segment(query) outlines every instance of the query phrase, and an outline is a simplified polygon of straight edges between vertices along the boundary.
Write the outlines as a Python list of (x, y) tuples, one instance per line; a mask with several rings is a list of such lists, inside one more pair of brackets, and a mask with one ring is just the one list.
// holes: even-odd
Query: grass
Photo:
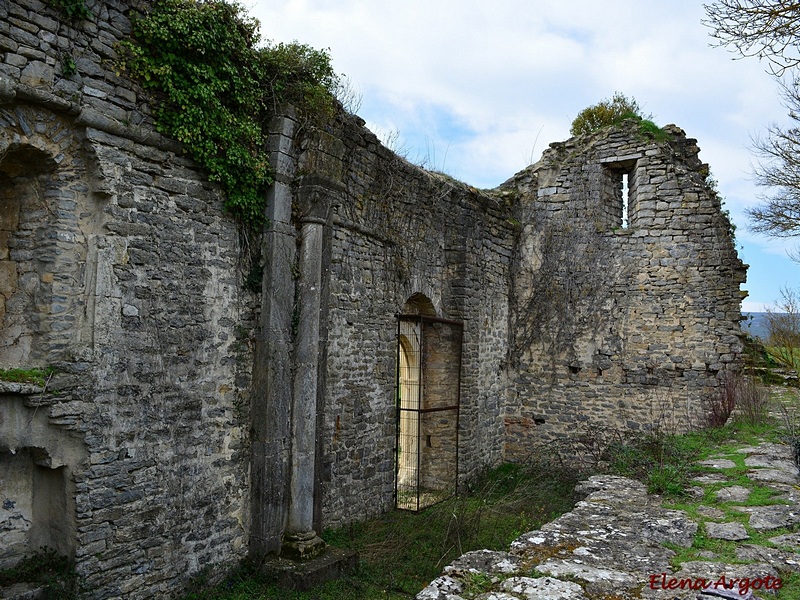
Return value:
[[(184, 600), (335, 600), (410, 599), (441, 573), (443, 567), (465, 552), (477, 549), (507, 550), (512, 540), (570, 510), (574, 504), (573, 491), (582, 474), (541, 457), (526, 464), (506, 464), (488, 472), (459, 495), (419, 513), (396, 511), (375, 519), (324, 532), (323, 537), (329, 545), (358, 550), (361, 564), (355, 574), (302, 593), (280, 589), (245, 564), (220, 585), (208, 589), (200, 583)], [(476, 592), (485, 588), (491, 583), (477, 576), (470, 584)]]
[(9, 382), (20, 383), (27, 383), (37, 385), (43, 387), (55, 371), (53, 367), (40, 368), (39, 367), (26, 369), (19, 368), (9, 369), (0, 369), (0, 380)]
[(59, 554), (51, 548), (43, 547), (37, 551), (27, 555), (14, 567), (0, 570), (0, 586), (9, 586), (20, 583), (30, 583), (41, 587), (41, 595), (36, 597), (46, 600), (70, 600), (78, 597), (80, 582), (73, 561)]
[[(765, 531), (754, 530), (749, 525), (750, 514), (737, 509), (743, 507), (765, 506), (786, 503), (774, 497), (780, 492), (749, 478), (746, 474), (751, 468), (745, 464), (745, 454), (737, 451), (743, 447), (756, 445), (763, 442), (779, 443), (786, 440), (786, 433), (782, 431), (780, 423), (772, 417), (753, 423), (741, 418), (714, 433), (719, 441), (704, 457), (726, 458), (736, 463), (734, 468), (699, 467), (698, 472), (724, 474), (727, 479), (725, 483), (712, 483), (704, 485), (704, 496), (698, 501), (676, 501), (666, 506), (684, 511), (701, 525), (690, 548), (667, 545), (676, 553), (671, 562), (674, 569), (678, 569), (684, 561), (709, 560), (707, 553), (713, 553), (713, 560), (734, 564), (745, 564), (749, 562), (736, 557), (736, 550), (743, 543), (770, 548), (777, 547), (769, 539), (795, 530), (790, 528)], [(742, 523), (749, 537), (745, 542), (734, 542), (706, 537), (704, 523), (719, 520), (703, 516), (700, 509), (705, 506), (723, 511), (725, 521)], [(800, 575), (784, 571), (779, 574), (784, 585), (776, 596), (781, 599), (790, 600), (800, 600)], [(741, 502), (723, 502), (716, 499), (716, 491), (732, 485), (737, 485), (751, 490), (748, 498)], [(797, 401), (795, 396), (778, 393), (776, 400), (790, 404)]]
[[(357, 550), (362, 560), (356, 573), (303, 594), (279, 589), (245, 564), (220, 585), (210, 588), (203, 586), (186, 596), (185, 600), (248, 600), (252, 599), (331, 600), (410, 599), (441, 573), (442, 568), (463, 553), (475, 549), (507, 549), (510, 542), (524, 532), (533, 530), (572, 508), (574, 484), (588, 474), (541, 457), (524, 465), (507, 464), (491, 471), (459, 495), (419, 513), (396, 511), (372, 520), (323, 533), (328, 544)], [(706, 537), (704, 523), (716, 520), (702, 514), (702, 506), (722, 510), (726, 521), (742, 523), (750, 537), (745, 543), (774, 548), (769, 538), (792, 530), (756, 531), (749, 527), (749, 514), (736, 509), (779, 503), (772, 488), (750, 479), (741, 448), (766, 442), (785, 443), (787, 435), (774, 415), (754, 422), (740, 416), (722, 427), (679, 435), (657, 430), (613, 438), (596, 456), (611, 472), (645, 481), (650, 491), (664, 495), (667, 507), (684, 511), (701, 525), (690, 548), (666, 545), (676, 552), (672, 566), (691, 560), (720, 560), (734, 564), (745, 562), (736, 558), (738, 543)], [(725, 474), (726, 482), (705, 484), (700, 499), (692, 499), (684, 490), (697, 484), (692, 478), (703, 473)], [(784, 584), (777, 597), (786, 600), (800, 600), (800, 574), (780, 573)], [(720, 502), (714, 493), (732, 484), (751, 490), (746, 502)], [(493, 581), (478, 573), (464, 581), (471, 595), (493, 590)], [(736, 466), (722, 469), (697, 464), (708, 458), (728, 458)], [(785, 394), (778, 400), (787, 405), (799, 404), (795, 395)]]

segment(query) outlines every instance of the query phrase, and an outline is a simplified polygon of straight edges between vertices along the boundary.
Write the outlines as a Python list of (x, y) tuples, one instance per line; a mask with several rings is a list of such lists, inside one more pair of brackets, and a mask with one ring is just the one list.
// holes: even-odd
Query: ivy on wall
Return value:
[(220, 183), (226, 195), (226, 208), (247, 224), (258, 225), (263, 222), (263, 208), (266, 189), (272, 180), (267, 155), (266, 140), (268, 124), (278, 105), (290, 102), (307, 115), (330, 114), (335, 104), (332, 92), (340, 81), (332, 67), (328, 53), (302, 44), (263, 44), (259, 34), (257, 21), (247, 15), (241, 6), (217, 0), (155, 0), (151, 11), (134, 20), (132, 39), (123, 44), (126, 50), (123, 67), (135, 75), (154, 95), (156, 125), (160, 132), (181, 142), (190, 156), (209, 171), (209, 179)]
[(74, 20), (87, 19), (91, 14), (91, 13), (83, 0), (47, 0), (47, 3), (63, 13), (69, 19), (76, 19)]

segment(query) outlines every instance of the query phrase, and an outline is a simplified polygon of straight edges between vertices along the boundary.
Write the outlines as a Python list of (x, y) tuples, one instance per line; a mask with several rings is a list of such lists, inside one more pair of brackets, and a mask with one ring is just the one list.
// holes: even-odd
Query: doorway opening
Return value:
[(419, 314), (398, 316), (396, 404), (397, 411), (396, 476), (396, 507), (400, 509), (418, 511), (447, 498), (456, 492), (458, 467), (458, 425), (460, 398), (460, 379), (463, 323)]

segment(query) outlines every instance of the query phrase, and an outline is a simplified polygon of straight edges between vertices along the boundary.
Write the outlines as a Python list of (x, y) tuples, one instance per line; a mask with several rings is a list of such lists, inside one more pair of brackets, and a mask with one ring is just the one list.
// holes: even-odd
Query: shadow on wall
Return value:
[(0, 393), (0, 491), (0, 569), (12, 566), (21, 556), (47, 545), (66, 557), (74, 556), (77, 542), (76, 535), (75, 488), (72, 477), (73, 471), (87, 456), (81, 440), (66, 431), (50, 424), (45, 408), (38, 410), (25, 405), (24, 395), (18, 394)]

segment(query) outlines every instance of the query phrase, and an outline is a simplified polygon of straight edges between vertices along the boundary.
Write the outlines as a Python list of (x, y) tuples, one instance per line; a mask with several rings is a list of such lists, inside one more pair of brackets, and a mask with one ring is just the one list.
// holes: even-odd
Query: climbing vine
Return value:
[(47, 0), (48, 3), (55, 8), (61, 11), (70, 19), (80, 20), (89, 18), (91, 13), (83, 0)]
[(515, 336), (512, 349), (512, 356), (522, 357), (533, 345), (543, 348), (551, 363), (553, 378), (558, 361), (576, 361), (580, 336), (592, 330), (599, 331), (599, 325), (608, 315), (608, 309), (595, 301), (597, 290), (607, 286), (613, 254), (609, 246), (608, 236), (597, 226), (600, 216), (590, 198), (590, 191), (585, 181), (574, 181), (573, 185), (571, 203), (556, 215), (536, 207), (524, 218), (537, 233), (531, 256), (517, 258), (521, 267), (512, 282), (512, 292), (520, 304), (511, 319)]
[(258, 32), (259, 22), (246, 15), (242, 6), (217, 0), (156, 0), (151, 11), (134, 20), (132, 39), (123, 44), (126, 51), (123, 66), (154, 93), (156, 126), (160, 132), (181, 141), (189, 155), (208, 170), (210, 180), (219, 182), (226, 195), (226, 208), (247, 224), (258, 225), (263, 221), (263, 206), (266, 189), (271, 182), (271, 172), (267, 156), (266, 139), (269, 120), (278, 105), (289, 102), (308, 115), (328, 114), (334, 107), (332, 92), (338, 84), (328, 53), (302, 44), (263, 44)]

